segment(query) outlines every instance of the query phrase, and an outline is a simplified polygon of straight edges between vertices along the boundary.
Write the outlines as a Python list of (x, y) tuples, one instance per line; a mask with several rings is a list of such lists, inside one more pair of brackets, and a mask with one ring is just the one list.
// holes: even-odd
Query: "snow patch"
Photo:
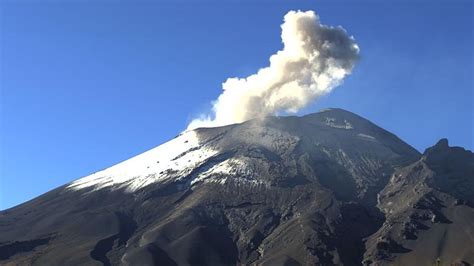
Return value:
[(374, 140), (376, 140), (376, 138), (370, 135), (365, 134), (361, 133), (359, 133), (358, 136), (364, 138)]
[(326, 123), (326, 125), (334, 128), (343, 129), (349, 130), (354, 128), (351, 123), (350, 123), (346, 120), (344, 120), (344, 124), (338, 124), (336, 123), (336, 119), (334, 118), (329, 117), (325, 117)]
[(193, 131), (186, 131), (172, 140), (123, 162), (101, 171), (95, 173), (72, 182), (67, 188), (77, 190), (93, 186), (95, 191), (96, 190), (108, 187), (124, 188), (130, 193), (150, 184), (165, 180), (169, 178), (183, 176), (189, 174), (193, 169), (201, 164), (207, 159), (217, 154), (216, 150), (210, 149), (205, 147), (201, 147), (197, 133)]
[(244, 183), (252, 183), (256, 184), (260, 183), (253, 177), (253, 173), (248, 168), (243, 160), (239, 159), (232, 158), (215, 165), (206, 171), (198, 175), (195, 179), (191, 181), (191, 186), (196, 184), (200, 182), (207, 183), (215, 183), (224, 184), (231, 178), (233, 182)]
[(325, 108), (321, 109), (317, 112), (320, 113), (331, 111), (335, 109), (332, 108)]

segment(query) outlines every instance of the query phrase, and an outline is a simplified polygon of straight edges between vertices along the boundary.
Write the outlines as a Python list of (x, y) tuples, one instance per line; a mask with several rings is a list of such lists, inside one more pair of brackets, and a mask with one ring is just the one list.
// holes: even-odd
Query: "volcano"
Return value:
[(470, 265), (474, 263), (474, 153), (459, 147), (450, 147), (444, 138), (422, 154), (393, 134), (350, 112), (340, 109), (328, 109), (304, 116), (269, 117), (226, 126), (185, 131), (170, 141), (128, 160), (55, 189), (21, 205), (0, 212), (0, 265), (295, 265), (435, 265)]

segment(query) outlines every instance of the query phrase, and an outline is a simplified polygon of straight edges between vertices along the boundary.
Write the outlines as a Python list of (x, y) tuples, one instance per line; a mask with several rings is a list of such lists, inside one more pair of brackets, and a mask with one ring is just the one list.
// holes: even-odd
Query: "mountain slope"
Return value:
[[(411, 184), (398, 184), (393, 176), (410, 171), (419, 162), (436, 156), (422, 155), (392, 134), (356, 115), (340, 109), (331, 109), (301, 117), (271, 117), (218, 128), (203, 128), (183, 133), (169, 142), (124, 162), (56, 189), (26, 203), (0, 213), (0, 263), (58, 265), (71, 264), (110, 265), (122, 264), (127, 265), (226, 265), (247, 264), (284, 265), (331, 264), (360, 265), (363, 261), (383, 264), (388, 261), (403, 261), (404, 257), (398, 256), (399, 250), (386, 249), (377, 239), (387, 238), (387, 234), (398, 229), (387, 222), (397, 213), (387, 211), (388, 197), (404, 195), (411, 189)], [(472, 231), (472, 206), (465, 204), (473, 195), (462, 187), (472, 187), (472, 171), (465, 174), (460, 174), (466, 181), (449, 181), (447, 185), (437, 182), (457, 194), (453, 195), (461, 209), (448, 208), (458, 219), (451, 218), (455, 224)], [(473, 263), (468, 251), (456, 256)], [(400, 219), (405, 219), (412, 212), (400, 211)], [(456, 169), (464, 169), (465, 162), (453, 164)], [(399, 239), (390, 238), (392, 242), (404, 245)], [(447, 163), (458, 162), (457, 157)], [(439, 154), (435, 146), (432, 153)], [(467, 161), (472, 164), (472, 158), (468, 156)], [(442, 171), (434, 167), (431, 171)], [(448, 250), (444, 254), (455, 254)]]
[(367, 242), (367, 261), (379, 262), (389, 260), (396, 262), (402, 265), (431, 265), (439, 258), (443, 264), (453, 264), (462, 265), (474, 262), (474, 154), (461, 148), (448, 146), (447, 139), (442, 139), (434, 146), (426, 151), (420, 160), (395, 172), (387, 185), (379, 194), (379, 200), (378, 207), (384, 212), (386, 219), (383, 225)]

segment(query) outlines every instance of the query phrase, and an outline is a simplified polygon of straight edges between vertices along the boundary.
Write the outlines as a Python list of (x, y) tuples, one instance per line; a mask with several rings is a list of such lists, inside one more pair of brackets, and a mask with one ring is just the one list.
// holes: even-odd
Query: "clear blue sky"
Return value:
[(330, 1), (284, 1), (277, 4), (273, 1), (171, 1), (167, 2), (63, 1), (1, 1), (0, 72), (1, 99), (0, 210), (11, 207), (73, 180), (112, 165), (160, 144), (178, 134), (194, 116), (210, 108), (210, 102), (221, 92), (221, 84), (227, 77), (248, 75), (267, 65), (269, 55), (281, 48), (279, 26), (285, 13), (290, 9), (315, 10), (326, 25), (341, 25), (354, 35), (361, 49), (361, 60), (350, 77), (331, 94), (306, 109), (301, 113), (313, 112), (326, 107), (341, 107), (363, 116), (397, 135), (421, 151), (443, 137), (449, 138), (451, 144), (473, 149), (473, 1)]

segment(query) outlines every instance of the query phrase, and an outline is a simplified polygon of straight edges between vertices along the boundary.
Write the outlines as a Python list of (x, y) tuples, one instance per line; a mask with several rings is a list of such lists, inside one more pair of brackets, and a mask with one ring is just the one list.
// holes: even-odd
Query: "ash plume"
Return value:
[(259, 118), (279, 112), (295, 113), (342, 83), (345, 76), (350, 74), (358, 58), (359, 48), (354, 39), (340, 26), (334, 27), (321, 24), (319, 17), (314, 11), (289, 11), (284, 17), (284, 21), (281, 27), (281, 37), (283, 44), (283, 49), (272, 55), (269, 60), (270, 65), (257, 71), (257, 73), (244, 78), (228, 78), (222, 85), (223, 91), (213, 103), (212, 115), (204, 115), (194, 120), (188, 125), (188, 129), (200, 127), (213, 127), (242, 122), (255, 118)]

